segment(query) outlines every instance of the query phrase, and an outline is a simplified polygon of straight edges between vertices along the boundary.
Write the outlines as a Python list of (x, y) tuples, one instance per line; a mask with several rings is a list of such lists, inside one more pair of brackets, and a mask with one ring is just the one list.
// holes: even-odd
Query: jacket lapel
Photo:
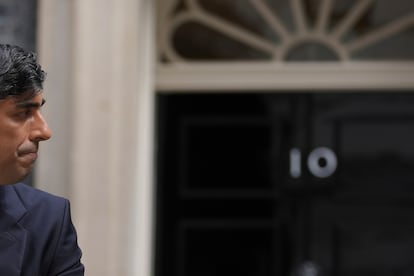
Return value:
[(24, 256), (28, 232), (18, 223), (21, 217), (26, 213), (26, 209), (17, 195), (12, 186), (0, 186), (0, 269), (1, 275), (20, 276), (24, 257)]

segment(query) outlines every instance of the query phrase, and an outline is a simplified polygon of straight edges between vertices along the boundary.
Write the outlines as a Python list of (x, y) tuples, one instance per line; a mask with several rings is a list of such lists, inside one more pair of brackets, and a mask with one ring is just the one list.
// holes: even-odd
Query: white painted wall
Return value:
[(79, 241), (84, 253), (83, 261), (86, 266), (87, 275), (103, 276), (108, 275), (151, 275), (152, 250), (153, 160), (153, 103), (154, 45), (153, 0), (40, 0), (39, 5), (39, 30), (38, 45), (40, 60), (48, 75), (45, 88), (46, 97), (48, 101), (45, 114), (54, 132), (54, 138), (43, 146), (36, 173), (35, 185), (45, 190), (68, 197), (72, 204), (73, 219), (78, 231)]

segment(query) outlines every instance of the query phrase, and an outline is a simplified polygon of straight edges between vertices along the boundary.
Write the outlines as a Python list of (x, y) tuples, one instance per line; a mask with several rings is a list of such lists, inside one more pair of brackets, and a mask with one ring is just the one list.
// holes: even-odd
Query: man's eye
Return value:
[(17, 117), (21, 119), (25, 119), (31, 116), (32, 116), (33, 112), (32, 109), (26, 109), (24, 110), (20, 111), (22, 112), (17, 113)]

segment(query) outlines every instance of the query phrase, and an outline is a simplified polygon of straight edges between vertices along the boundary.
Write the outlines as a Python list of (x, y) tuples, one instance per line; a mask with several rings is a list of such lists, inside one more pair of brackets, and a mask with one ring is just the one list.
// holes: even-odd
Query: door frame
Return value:
[(296, 91), (321, 92), (337, 90), (348, 91), (362, 90), (367, 91), (396, 91), (414, 91), (414, 62), (332, 62), (328, 63), (318, 62), (297, 62), (293, 63), (257, 62), (196, 62), (190, 63), (158, 64), (156, 70), (156, 92), (161, 93), (171, 91), (178, 93), (193, 93), (209, 91), (213, 92), (222, 91), (228, 92), (235, 91), (247, 91), (251, 92), (258, 91), (269, 91), (274, 92), (280, 90)]

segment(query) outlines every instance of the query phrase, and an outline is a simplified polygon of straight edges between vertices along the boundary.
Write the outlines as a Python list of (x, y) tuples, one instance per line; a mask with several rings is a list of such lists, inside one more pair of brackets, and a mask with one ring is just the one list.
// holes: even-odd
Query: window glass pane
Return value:
[[(330, 1), (314, 0), (291, 1), (285, 0), (237, 0), (193, 0), (199, 10), (182, 1), (166, 24), (180, 18), (179, 24), (169, 30), (173, 49), (180, 57), (191, 60), (265, 60), (288, 61), (331, 61), (354, 60), (374, 60), (387, 61), (410, 60), (414, 59), (414, 1), (404, 0), (391, 1), (387, 0), (364, 1), (356, 0), (335, 0)], [(331, 6), (325, 4), (331, 2)]]

